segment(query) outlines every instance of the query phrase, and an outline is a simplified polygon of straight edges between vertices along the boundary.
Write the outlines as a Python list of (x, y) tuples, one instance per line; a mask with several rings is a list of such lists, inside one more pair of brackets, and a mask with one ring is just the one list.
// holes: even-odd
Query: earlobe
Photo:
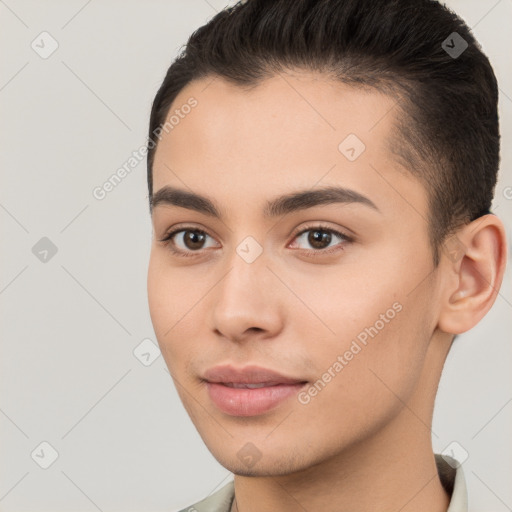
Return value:
[(457, 245), (464, 247), (457, 260), (451, 257), (454, 251), (444, 251), (441, 264), (448, 276), (444, 281), (443, 299), (438, 325), (442, 331), (453, 334), (459, 334), (467, 331), (476, 325), (490, 309), (496, 300), (504, 275), (507, 257), (505, 231), (501, 220), (494, 215), (488, 214), (466, 225), (456, 233)]

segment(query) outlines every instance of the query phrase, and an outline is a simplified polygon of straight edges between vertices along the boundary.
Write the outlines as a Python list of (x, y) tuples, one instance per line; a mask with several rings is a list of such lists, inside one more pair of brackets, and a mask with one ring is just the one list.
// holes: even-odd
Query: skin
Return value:
[[(151, 213), (154, 231), (148, 276), (149, 310), (161, 350), (185, 408), (209, 450), (224, 467), (235, 474), (235, 509), (244, 512), (348, 511), (393, 510), (404, 512), (445, 512), (450, 501), (438, 478), (431, 442), (433, 404), (441, 372), (453, 335), (473, 328), (493, 304), (504, 274), (506, 244), (503, 225), (494, 215), (485, 215), (455, 233), (466, 254), (452, 259), (442, 250), (440, 265), (434, 270), (427, 229), (427, 192), (417, 179), (397, 163), (386, 142), (394, 122), (393, 100), (375, 91), (353, 89), (314, 73), (288, 71), (269, 79), (248, 91), (212, 76), (190, 84), (176, 97), (171, 112), (193, 96), (199, 104), (159, 141), (154, 162), (154, 193), (169, 185), (209, 197), (223, 213), (222, 221), (186, 208), (160, 203)], [(314, 384), (367, 326), (373, 325), (397, 302), (402, 308), (307, 405), (294, 397), (259, 417), (235, 417), (221, 412), (210, 399), (202, 375), (207, 368), (221, 364), (256, 364)], [(369, 198), (379, 210), (357, 203), (322, 205), (270, 219), (263, 216), (265, 201), (303, 189), (316, 189), (330, 185), (347, 187)], [(159, 241), (180, 225), (205, 231), (204, 247), (187, 244), (182, 232), (174, 237), (175, 246), (193, 257), (174, 256), (169, 244)], [(315, 248), (300, 231), (320, 224), (351, 235), (352, 242), (336, 237)], [(367, 149), (352, 163), (337, 148), (351, 132), (365, 143)], [(260, 243), (263, 253), (250, 265), (236, 253), (236, 247), (249, 235)], [(250, 441), (262, 457), (250, 468), (236, 454)], [(328, 255), (319, 255), (323, 247), (340, 249)]]

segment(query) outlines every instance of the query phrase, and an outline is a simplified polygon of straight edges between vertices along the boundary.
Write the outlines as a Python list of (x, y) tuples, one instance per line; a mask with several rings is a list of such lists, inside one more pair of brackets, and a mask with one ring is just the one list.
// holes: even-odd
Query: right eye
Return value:
[(204, 231), (193, 227), (181, 227), (170, 232), (162, 239), (160, 241), (165, 243), (165, 244), (174, 255), (186, 257), (194, 256), (203, 249), (207, 248), (204, 244), (207, 238), (213, 238)]

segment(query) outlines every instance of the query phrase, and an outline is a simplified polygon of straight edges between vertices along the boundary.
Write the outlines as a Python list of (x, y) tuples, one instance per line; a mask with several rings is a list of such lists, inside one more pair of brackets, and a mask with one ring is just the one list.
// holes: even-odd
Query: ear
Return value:
[(492, 214), (487, 214), (464, 226), (444, 243), (440, 265), (444, 268), (445, 276), (442, 293), (442, 305), (438, 322), (438, 326), (442, 331), (453, 334), (459, 334), (467, 331), (476, 325), (490, 309), (496, 300), (504, 275), (507, 258), (506, 239), (504, 226), (500, 219)]

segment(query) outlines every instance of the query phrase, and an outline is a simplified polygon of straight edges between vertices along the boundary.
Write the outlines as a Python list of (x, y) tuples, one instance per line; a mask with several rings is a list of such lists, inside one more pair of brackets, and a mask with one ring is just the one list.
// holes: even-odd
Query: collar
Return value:
[(455, 459), (447, 455), (435, 454), (435, 459), (440, 479), (443, 486), (446, 491), (451, 497), (450, 503), (447, 512), (468, 512), (468, 507), (467, 488), (464, 474), (460, 463)]

